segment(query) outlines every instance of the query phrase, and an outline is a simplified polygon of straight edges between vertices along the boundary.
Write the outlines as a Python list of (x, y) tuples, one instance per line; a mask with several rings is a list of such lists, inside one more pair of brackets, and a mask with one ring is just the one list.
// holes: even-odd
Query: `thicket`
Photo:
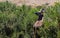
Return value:
[[(44, 5), (40, 6), (36, 7), (37, 8), (33, 8), (30, 6), (23, 5), (21, 6), (17, 6), (14, 4), (7, 2), (0, 2), (0, 38), (32, 38), (33, 36), (32, 31), (33, 33), (33, 26), (38, 17), (38, 16), (35, 15), (35, 12), (38, 12), (43, 6)], [(44, 24), (43, 25), (45, 26), (40, 27), (40, 31), (38, 32), (41, 38), (60, 38), (60, 3), (55, 3), (55, 6), (48, 6), (48, 7), (45, 12), (44, 15)]]

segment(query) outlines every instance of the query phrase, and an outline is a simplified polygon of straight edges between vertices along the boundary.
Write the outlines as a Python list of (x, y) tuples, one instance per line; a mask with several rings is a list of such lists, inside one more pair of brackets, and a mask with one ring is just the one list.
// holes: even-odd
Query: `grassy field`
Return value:
[[(33, 29), (33, 25), (37, 19), (38, 18), (35, 14), (35, 12), (38, 12), (41, 8), (42, 10), (43, 6), (39, 6), (35, 8), (33, 8), (30, 6), (23, 5), (21, 6), (17, 6), (14, 4), (7, 2), (0, 2), (0, 38), (29, 38), (33, 37), (32, 33)], [(46, 10), (44, 14), (44, 26), (40, 27), (40, 31), (38, 32), (41, 38), (60, 38), (60, 3), (55, 3), (55, 6), (49, 6)]]

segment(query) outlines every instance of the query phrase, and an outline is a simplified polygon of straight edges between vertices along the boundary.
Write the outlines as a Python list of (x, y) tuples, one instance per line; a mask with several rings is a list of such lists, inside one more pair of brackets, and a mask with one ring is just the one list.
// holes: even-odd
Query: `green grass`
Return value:
[[(8, 38), (9, 37), (14, 38), (18, 38), (21, 33), (24, 37), (25, 38), (31, 38), (31, 34), (33, 30), (33, 28), (32, 28), (34, 24), (38, 17), (38, 16), (35, 15), (35, 12), (37, 12), (43, 7), (41, 6), (34, 8), (33, 8), (29, 6), (24, 5), (20, 6), (15, 6), (17, 5), (6, 2), (0, 2), (0, 38)], [(60, 3), (56, 3), (56, 5), (54, 6), (49, 6), (46, 10), (44, 14), (44, 27), (41, 27), (39, 32), (41, 37), (42, 38), (59, 38), (60, 34), (59, 25), (58, 25), (60, 22), (60, 17), (59, 19), (60, 15), (60, 10), (59, 12), (60, 7)], [(6, 29), (4, 27), (5, 25), (11, 29), (13, 30), (13, 34), (12, 32), (10, 36), (7, 36), (5, 31), (2, 29)], [(58, 24), (58, 22), (59, 22), (59, 23)], [(24, 31), (25, 31), (25, 32), (24, 33)], [(52, 32), (53, 32), (53, 33), (52, 34)], [(33, 36), (33, 35), (32, 34), (32, 36)]]

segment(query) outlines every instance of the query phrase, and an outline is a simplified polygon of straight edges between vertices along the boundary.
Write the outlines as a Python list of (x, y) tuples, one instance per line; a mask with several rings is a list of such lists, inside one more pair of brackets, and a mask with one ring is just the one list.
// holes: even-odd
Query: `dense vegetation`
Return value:
[[(43, 6), (39, 6), (35, 8), (33, 8), (30, 6), (23, 5), (21, 6), (17, 6), (14, 4), (12, 4), (8, 2), (0, 2), (0, 38), (30, 38), (34, 35), (32, 35), (33, 29), (33, 25), (37, 19), (38, 18), (34, 13), (40, 10)], [(42, 27), (40, 27), (40, 31), (38, 32), (41, 38), (60, 38), (60, 3), (55, 3), (55, 6), (49, 6), (46, 10), (44, 14), (44, 23)]]

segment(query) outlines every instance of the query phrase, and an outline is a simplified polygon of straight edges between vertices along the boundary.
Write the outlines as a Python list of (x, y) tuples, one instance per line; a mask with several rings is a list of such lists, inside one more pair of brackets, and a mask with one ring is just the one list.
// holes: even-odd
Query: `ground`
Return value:
[[(55, 1), (56, 2), (60, 1), (60, 0), (7, 0), (8, 1), (16, 4), (16, 5), (20, 5), (24, 4), (32, 6), (37, 6), (47, 3), (49, 3), (49, 5), (53, 5)], [(6, 1), (6, 0), (0, 0), (0, 3), (2, 1)]]

